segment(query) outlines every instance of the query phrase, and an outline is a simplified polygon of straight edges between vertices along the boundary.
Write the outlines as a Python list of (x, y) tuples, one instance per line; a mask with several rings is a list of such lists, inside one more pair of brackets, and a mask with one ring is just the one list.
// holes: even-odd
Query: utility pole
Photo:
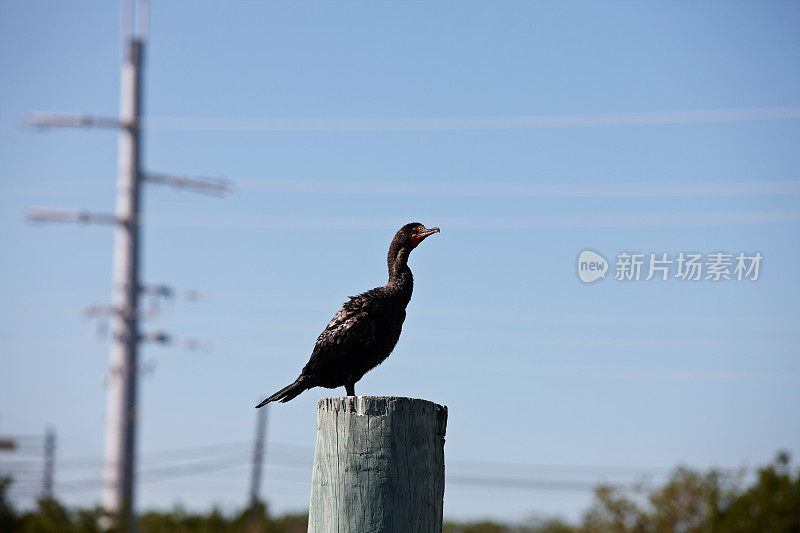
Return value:
[(107, 398), (103, 506), (117, 521), (120, 528), (127, 531), (136, 531), (134, 507), (135, 495), (137, 400), (137, 384), (139, 372), (138, 346), (141, 341), (153, 341), (168, 344), (172, 339), (162, 331), (155, 334), (142, 334), (139, 329), (140, 317), (139, 295), (152, 289), (140, 283), (141, 185), (145, 182), (168, 185), (209, 195), (222, 196), (230, 190), (227, 180), (211, 180), (160, 173), (143, 173), (141, 148), (143, 87), (142, 77), (147, 21), (147, 0), (122, 0), (123, 59), (120, 89), (120, 111), (118, 119), (80, 115), (49, 115), (35, 114), (29, 117), (28, 124), (43, 127), (111, 128), (119, 130), (116, 210), (114, 215), (60, 210), (32, 210), (27, 218), (37, 221), (48, 221), (110, 224), (115, 226), (112, 306), (92, 306), (92, 314), (105, 313), (110, 317), (112, 333), (109, 371), (107, 379)]
[(107, 510), (117, 513), (124, 524), (133, 524), (136, 429), (138, 347), (139, 336), (138, 323), (139, 268), (140, 174), (141, 161), (140, 130), (142, 103), (141, 92), (144, 39), (131, 32), (127, 40), (121, 75), (116, 215), (117, 221), (115, 233), (111, 326), (112, 335), (109, 372), (107, 382), (106, 445), (104, 472), (103, 506)]
[(52, 427), (48, 427), (45, 434), (44, 451), (44, 457), (43, 480), (41, 498), (47, 500), (53, 499), (54, 495), (55, 451), (56, 453), (56, 435), (55, 431)]
[(257, 410), (256, 433), (253, 454), (250, 492), (249, 515), (249, 529), (254, 531), (257, 530), (259, 506), (261, 501), (259, 496), (260, 492), (262, 466), (265, 449), (265, 440), (267, 417), (267, 407)]

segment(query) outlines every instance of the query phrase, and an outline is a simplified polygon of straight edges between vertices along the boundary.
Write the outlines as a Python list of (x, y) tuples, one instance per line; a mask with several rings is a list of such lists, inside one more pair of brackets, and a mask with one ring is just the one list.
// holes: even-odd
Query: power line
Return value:
[[(778, 196), (800, 196), (800, 179), (729, 181), (671, 181), (649, 182), (643, 179), (630, 183), (568, 183), (552, 178), (547, 179), (537, 178), (537, 183), (501, 181), (361, 180), (260, 178), (245, 177), (236, 179), (236, 190), (259, 192), (347, 196), (400, 196), (467, 197), (596, 198), (626, 198)], [(44, 185), (6, 188), (0, 190), (1, 196), (51, 193), (60, 187), (59, 196), (65, 193), (75, 194), (76, 184), (65, 185), (63, 181)], [(233, 187), (228, 179), (220, 179), (198, 188), (197, 192), (206, 192), (216, 197), (231, 192)], [(197, 179), (173, 175), (154, 175), (148, 175), (148, 181), (172, 184), (177, 187), (188, 188), (187, 181)]]
[[(454, 486), (497, 488), (521, 490), (590, 491), (602, 484), (633, 491), (641, 490), (639, 480), (648, 478), (656, 471), (663, 477), (670, 469), (662, 467), (636, 468), (623, 466), (536, 464), (529, 463), (479, 460), (450, 460), (448, 468), (456, 467), (457, 473), (447, 473), (447, 483)], [(249, 461), (247, 449), (242, 449), (234, 453), (218, 454), (232, 446), (240, 448), (243, 442), (236, 442), (162, 450), (170, 453), (191, 450), (204, 450), (219, 453), (205, 458), (177, 461), (171, 464), (142, 469), (138, 472), (141, 483), (153, 483), (181, 477), (198, 477), (228, 469), (245, 467)], [(311, 455), (271, 451), (267, 458), (266, 465), (307, 472), (312, 462)], [(89, 490), (103, 484), (98, 477), (66, 481), (58, 486), (70, 490)], [(459, 467), (489, 466), (494, 469), (503, 468), (513, 469), (516, 473), (513, 477), (488, 476), (474, 471), (461, 471)], [(563, 472), (557, 477), (526, 476), (519, 473), (526, 469), (559, 469)], [(596, 481), (596, 475), (614, 473), (625, 475), (628, 480)], [(569, 475), (593, 476), (594, 480), (565, 479), (563, 470)], [(718, 468), (716, 470), (740, 471), (744, 468)], [(299, 450), (309, 451), (309, 446), (293, 446)], [(247, 476), (243, 473), (238, 479), (245, 481)]]
[[(219, 470), (245, 465), (249, 462), (249, 458), (241, 453), (233, 455), (219, 456), (197, 461), (185, 462), (140, 470), (137, 473), (140, 483), (150, 483), (179, 477), (194, 476)], [(69, 480), (59, 483), (59, 489), (72, 491), (93, 490), (101, 487), (105, 484), (103, 478), (85, 478), (81, 479)]]
[[(237, 451), (245, 455), (252, 445), (252, 441), (229, 441), (224, 442), (185, 446), (146, 451), (141, 451), (139, 455), (141, 463), (151, 464), (161, 462), (166, 459), (175, 458), (184, 459), (188, 456), (201, 454), (201, 458), (209, 454), (208, 456), (216, 456), (220, 453)], [(96, 467), (102, 464), (104, 460), (104, 456), (86, 456), (84, 457), (70, 457), (59, 460), (59, 469), (83, 469)], [(269, 447), (273, 449), (270, 455), (275, 455), (297, 457), (307, 457), (308, 455), (289, 454), (274, 450), (287, 449), (305, 452), (312, 455), (315, 447), (277, 441), (269, 441)], [(6, 464), (15, 465), (27, 465), (40, 464), (40, 461), (14, 461)]]
[[(36, 495), (41, 498), (52, 499), (55, 473), (56, 434), (54, 429), (48, 427), (43, 435), (17, 435), (0, 437), (0, 452), (17, 455), (21, 453), (24, 458), (20, 460), (12, 456), (10, 461), (0, 461), (0, 478), (10, 475), (15, 482), (12, 487), (17, 494), (19, 489), (28, 489), (32, 492), (36, 490)], [(33, 451), (39, 456), (39, 460), (26, 459), (33, 454), (26, 454), (25, 451)]]
[[(631, 482), (584, 481), (534, 477), (498, 477), (477, 475), (447, 474), (446, 484), (457, 486), (512, 489), (516, 490), (584, 492), (591, 492), (601, 485), (607, 485), (624, 490), (637, 492), (643, 490), (640, 484)], [(246, 466), (249, 460), (247, 456), (238, 454), (230, 457), (219, 457), (208, 460), (191, 462), (144, 470), (140, 472), (140, 483), (154, 483), (184, 477), (197, 477), (233, 468), (240, 468)], [(90, 478), (78, 480), (67, 481), (59, 485), (63, 490), (73, 491), (92, 490), (102, 485), (102, 479)], [(268, 465), (307, 472), (309, 463), (299, 464), (288, 462), (269, 460)], [(243, 483), (247, 477), (244, 473), (240, 478)]]
[[(485, 459), (448, 459), (448, 469), (454, 466), (463, 468), (488, 467), (496, 470), (503, 468), (517, 471), (525, 469), (534, 470), (558, 470), (579, 473), (606, 473), (611, 472), (646, 475), (656, 472), (670, 472), (675, 468), (666, 466), (642, 466), (542, 463), (519, 462)], [(254, 442), (245, 440), (232, 441), (167, 448), (140, 452), (141, 462), (158, 462), (171, 457), (186, 460), (187, 455), (200, 453), (205, 455), (195, 459), (207, 460), (219, 457), (221, 453), (225, 456), (239, 455), (246, 458)], [(265, 446), (270, 448), (270, 453), (263, 456), (270, 460), (274, 457), (305, 460), (310, 463), (313, 459), (314, 446), (270, 440)], [(59, 460), (59, 468), (66, 466), (90, 464), (97, 465), (103, 460), (102, 456), (64, 458)], [(739, 466), (716, 466), (715, 469), (726, 471), (741, 471), (744, 467)], [(39, 464), (39, 461), (26, 461), (25, 464)], [(281, 451), (281, 449), (293, 451), (297, 453)]]
[[(773, 106), (765, 107), (618, 113), (543, 115), (495, 117), (390, 118), (355, 119), (317, 118), (232, 118), (194, 117), (149, 117), (143, 121), (143, 127), (152, 130), (187, 131), (270, 132), (384, 132), (429, 131), (510, 130), (627, 126), (718, 123), (800, 119), (800, 106)], [(79, 116), (79, 120), (88, 120)]]
[(446, 485), (467, 486), (485, 488), (500, 488), (518, 490), (537, 490), (577, 492), (590, 492), (596, 489), (598, 484), (588, 482), (530, 478), (501, 478), (470, 476), (446, 476)]
[(622, 183), (521, 183), (499, 182), (372, 181), (341, 180), (297, 180), (266, 178), (236, 178), (237, 187), (242, 190), (320, 195), (390, 196), (497, 197), (586, 198), (673, 197), (743, 196), (800, 196), (800, 180), (690, 182)]
[[(705, 227), (771, 224), (800, 224), (800, 210), (781, 209), (776, 210), (640, 213), (515, 215), (477, 216), (437, 216), (438, 224), (456, 230), (547, 229), (682, 227)], [(192, 228), (260, 229), (325, 230), (337, 227), (350, 227), (367, 230), (383, 228), (397, 224), (406, 219), (402, 216), (316, 215), (243, 215), (211, 216), (206, 214), (189, 215), (150, 214), (142, 222), (149, 227)]]

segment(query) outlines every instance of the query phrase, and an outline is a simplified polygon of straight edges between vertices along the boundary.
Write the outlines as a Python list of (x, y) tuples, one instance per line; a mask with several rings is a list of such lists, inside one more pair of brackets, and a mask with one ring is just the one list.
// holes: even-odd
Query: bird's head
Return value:
[(421, 242), (430, 235), (440, 232), (439, 227), (427, 228), (420, 223), (414, 222), (405, 225), (397, 232), (390, 246), (388, 256), (388, 263), (390, 272), (390, 276), (395, 275), (404, 267), (411, 251)]
[(430, 228), (426, 228), (422, 223), (413, 222), (403, 226), (396, 234), (393, 240), (393, 244), (396, 243), (404, 245), (403, 247), (410, 249), (414, 248), (426, 238), (435, 233), (439, 233), (440, 229), (438, 227)]

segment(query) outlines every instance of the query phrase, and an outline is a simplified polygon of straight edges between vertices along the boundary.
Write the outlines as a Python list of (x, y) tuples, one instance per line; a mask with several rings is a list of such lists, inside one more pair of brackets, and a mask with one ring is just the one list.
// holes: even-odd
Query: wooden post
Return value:
[(444, 486), (444, 441), (448, 408), (425, 400), (395, 397), (339, 397), (322, 399), (318, 404), (317, 435), (308, 528), (309, 533), (331, 533), (442, 532), (442, 523)]

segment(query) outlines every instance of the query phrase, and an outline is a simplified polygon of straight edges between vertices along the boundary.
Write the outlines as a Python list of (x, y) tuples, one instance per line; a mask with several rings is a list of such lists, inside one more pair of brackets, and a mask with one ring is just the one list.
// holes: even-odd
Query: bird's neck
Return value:
[(387, 284), (387, 288), (405, 298), (407, 303), (410, 299), (413, 288), (413, 275), (407, 263), (408, 257), (410, 250), (397, 250), (393, 255), (391, 252), (388, 258), (389, 280)]

